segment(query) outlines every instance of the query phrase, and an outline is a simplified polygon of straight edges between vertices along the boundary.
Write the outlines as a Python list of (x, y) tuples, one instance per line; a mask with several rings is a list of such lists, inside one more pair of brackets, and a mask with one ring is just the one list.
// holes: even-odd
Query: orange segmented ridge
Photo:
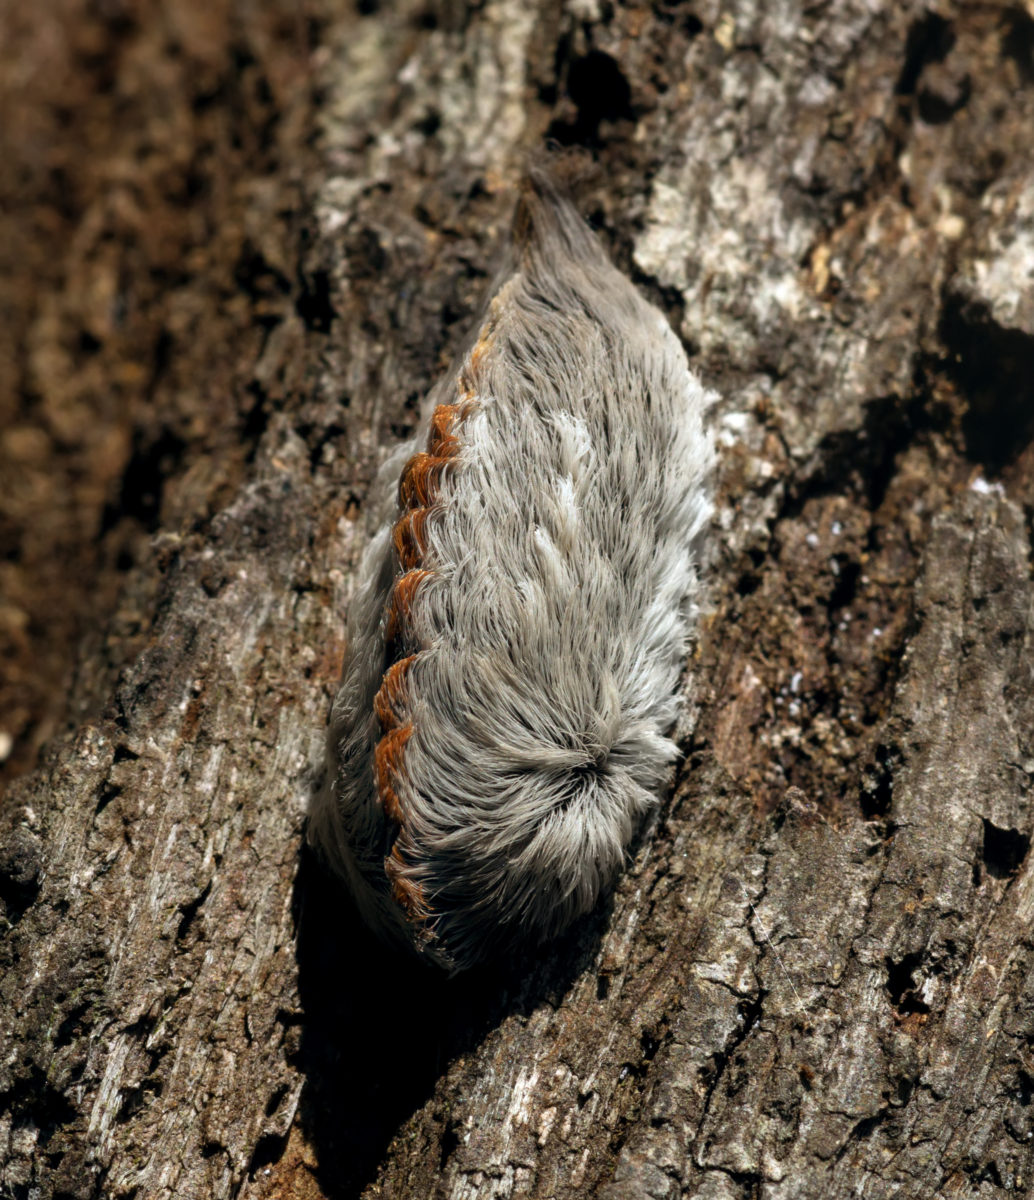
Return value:
[(399, 843), (397, 840), (389, 856), (385, 860), (385, 871), (392, 885), (392, 896), (413, 923), (425, 923), (430, 916), (430, 910), (421, 887), (406, 877), (404, 870), (406, 864), (401, 852)]
[(428, 441), (428, 452), (435, 457), (453, 457), (459, 450), (458, 439), (448, 430), (461, 409), (459, 404), (438, 405), (432, 414), (430, 431)]
[(477, 369), (491, 339), (491, 328), (487, 328), (473, 348), (470, 355), (470, 369)]
[(396, 826), (401, 828), (402, 820), (402, 807), (397, 793), (390, 784), (378, 785), (378, 796), (382, 810), (390, 822)]
[(379, 740), (375, 752), (375, 770), (377, 782), (377, 788), (383, 810), (390, 820), (397, 825), (401, 824), (401, 807), (393, 786), (394, 779), (403, 773), (402, 760), (404, 748), (414, 729), (410, 723), (403, 727), (390, 730)]
[(400, 563), (406, 572), (419, 566), (423, 558), (425, 547), (424, 531), (431, 508), (419, 508), (405, 512), (395, 525), (392, 534), (393, 544)]
[(404, 699), (405, 691), (405, 677), (409, 668), (417, 656), (413, 654), (401, 659), (392, 664), (385, 673), (380, 687), (374, 699), (374, 711), (381, 725), (383, 733), (387, 733), (399, 726), (400, 722), (399, 710)]
[(476, 371), (489, 341), (489, 334), (486, 332), (472, 350), (469, 359), (463, 366), (459, 376), (458, 385), (464, 400), (464, 409), (468, 408), (475, 402), (476, 392), (474, 386), (473, 372)]
[[(403, 511), (392, 531), (392, 540), (397, 559), (404, 573), (395, 581), (387, 607), (383, 636), (390, 655), (399, 652), (412, 615), (412, 607), (418, 587), (434, 572), (422, 566), (425, 557), (427, 521), (435, 506), (444, 469), (459, 451), (461, 445), (450, 429), (475, 398), (469, 384), (469, 372), (459, 382), (462, 402), (437, 406), (431, 416), (426, 452), (415, 454), (402, 471), (398, 495)], [(374, 710), (383, 731), (374, 751), (376, 786), (383, 813), (402, 832), (406, 817), (396, 787), (405, 777), (405, 747), (414, 730), (411, 720), (403, 725), (406, 703), (406, 676), (419, 651), (397, 659), (386, 670), (374, 700)], [(422, 889), (409, 878), (398, 838), (383, 865), (395, 901), (413, 924), (425, 924), (432, 915)]]
[(412, 605), (418, 585), (433, 574), (430, 570), (414, 569), (407, 572), (397, 580), (392, 590), (385, 629), (385, 640), (389, 645), (398, 642), (406, 623), (411, 615)]
[(405, 466), (399, 483), (399, 498), (401, 505), (405, 508), (425, 507), (432, 503), (436, 495), (443, 471), (449, 459), (422, 452), (413, 456)]

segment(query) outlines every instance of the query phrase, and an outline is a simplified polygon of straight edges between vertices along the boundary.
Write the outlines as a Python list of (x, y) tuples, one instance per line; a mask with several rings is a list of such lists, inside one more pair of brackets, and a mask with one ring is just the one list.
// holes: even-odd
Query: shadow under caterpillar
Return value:
[(418, 454), (389, 460), (380, 482), (395, 495), (364, 556), (349, 622), (349, 650), (329, 726), (329, 779), (310, 816), (310, 838), (350, 886), (367, 921), (451, 970), (462, 969), (518, 941), (552, 938), (590, 908), (619, 872), (636, 825), (653, 805), (677, 751), (668, 735), (678, 712), (678, 684), (699, 599), (698, 543), (711, 511), (708, 485), (715, 452), (703, 416), (714, 398), (689, 370), (684, 351), (664, 318), (612, 264), (571, 203), (543, 172), (533, 171), (521, 189), (507, 268), (466, 352), (433, 391)]

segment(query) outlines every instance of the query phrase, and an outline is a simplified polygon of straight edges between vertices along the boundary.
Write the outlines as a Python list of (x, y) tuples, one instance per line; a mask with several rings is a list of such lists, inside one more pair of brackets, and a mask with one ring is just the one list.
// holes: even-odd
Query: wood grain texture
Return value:
[[(107, 25), (70, 0), (62, 28), (89, 41), (70, 57), (72, 78), (108, 54), (105, 97), (142, 95), (175, 126), (173, 163), (203, 162), (205, 223), (180, 225), (170, 284), (153, 289), (129, 343), (102, 340), (104, 372), (125, 384), (142, 355), (149, 381), (131, 407), (97, 418), (132, 447), (179, 446), (175, 454), (101, 456), (89, 491), (102, 612), (69, 586), (68, 684), (42, 689), (57, 736), (0, 804), (0, 1197), (91, 1197), (748, 1198), (1017, 1196), (1034, 1182), (1034, 973), (1031, 779), (1034, 775), (1032, 310), (1034, 19), (1023, 4), (793, 4), (401, 1), (263, 23), (246, 5), (182, 6), (171, 33), (148, 4)], [(581, 202), (617, 261), (666, 311), (704, 381), (724, 395), (715, 419), (723, 454), (711, 602), (694, 655), (674, 790), (611, 900), (581, 928), (537, 956), (448, 982), (373, 945), (335, 887), (301, 851), (305, 808), (321, 766), (323, 728), (340, 665), (350, 572), (363, 545), (367, 489), (378, 462), (414, 429), (419, 402), (446, 364), (491, 278), (524, 154), (548, 136), (596, 161), (578, 185)], [(62, 240), (62, 268), (38, 274), (40, 326), (79, 346), (78, 265), (97, 262), (97, 241)], [(116, 220), (109, 231), (129, 308), (156, 266)], [(101, 177), (140, 180), (136, 140), (82, 141)], [(65, 414), (75, 397), (44, 371), (25, 392)], [(212, 112), (250, 150), (211, 158)], [(160, 486), (142, 516), (121, 503), (147, 469)], [(41, 112), (68, 82), (34, 76)], [(143, 217), (166, 192), (147, 174)], [(88, 219), (70, 198), (69, 229)]]

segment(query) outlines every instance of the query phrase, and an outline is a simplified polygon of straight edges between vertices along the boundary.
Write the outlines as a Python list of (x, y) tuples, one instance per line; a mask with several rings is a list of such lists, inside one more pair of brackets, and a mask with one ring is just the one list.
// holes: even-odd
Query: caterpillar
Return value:
[(380, 479), (383, 522), (362, 558), (343, 674), (329, 724), (327, 782), (310, 815), (310, 839), (348, 883), (367, 922), (453, 972), (519, 943), (553, 938), (590, 909), (622, 868), (628, 845), (644, 815), (654, 807), (677, 751), (668, 735), (677, 716), (679, 681), (700, 600), (699, 560), (715, 449), (704, 416), (714, 397), (690, 371), (683, 349), (664, 318), (615, 267), (570, 200), (545, 172), (533, 170), (520, 189), (507, 264), (464, 352), (430, 395), (418, 440), (390, 459)]

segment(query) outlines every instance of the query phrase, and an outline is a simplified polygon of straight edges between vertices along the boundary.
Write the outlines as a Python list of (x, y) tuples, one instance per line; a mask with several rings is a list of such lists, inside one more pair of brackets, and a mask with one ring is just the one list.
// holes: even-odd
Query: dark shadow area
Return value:
[(1002, 50), (1004, 55), (1016, 63), (1023, 79), (1027, 83), (1034, 82), (1034, 16), (1017, 5), (1006, 13), (1006, 32), (1002, 42)]
[[(546, 951), (532, 947), (505, 960), (452, 977), (380, 943), (368, 932), (342, 885), (305, 849), (298, 873), (293, 901), (298, 931), (299, 992), (305, 1016), (299, 1063), (305, 1078), (299, 1113), (307, 1137), (317, 1152), (319, 1184), (330, 1200), (351, 1200), (372, 1182), (392, 1140), (408, 1118), (427, 1101), (451, 1060), (472, 1050), (511, 1013), (529, 1014), (544, 998), (558, 1005), (574, 980), (591, 965), (608, 918), (609, 900)], [(441, 1154), (443, 1164), (451, 1152), (448, 1128), (442, 1129)]]
[(875, 397), (866, 404), (861, 426), (856, 429), (835, 431), (823, 438), (815, 456), (817, 466), (813, 472), (790, 485), (779, 513), (779, 520), (792, 519), (801, 515), (809, 501), (827, 495), (850, 494), (874, 513), (880, 508), (897, 473), (899, 456), (941, 422), (926, 406), (926, 380), (917, 378), (914, 390), (909, 396), (888, 395)]
[(985, 818), (983, 822), (983, 835), (982, 858), (988, 875), (997, 879), (1007, 879), (1016, 875), (1030, 848), (1031, 840), (1029, 836), (1013, 828), (1000, 828)]
[(950, 299), (945, 306), (941, 335), (948, 350), (947, 365), (953, 380), (966, 398), (967, 410), (961, 422), (967, 457), (983, 466), (992, 474), (998, 474), (1022, 452), (1034, 436), (1034, 339), (1020, 330), (1004, 328), (996, 322), (985, 305)]
[(859, 801), (863, 819), (870, 821), (882, 820), (890, 814), (893, 805), (894, 775), (899, 758), (897, 749), (885, 743), (879, 743), (875, 747), (870, 761), (863, 773)]
[(923, 954), (919, 952), (907, 954), (897, 961), (887, 956), (885, 960), (886, 978), (886, 987), (892, 1003), (899, 1015), (921, 1014), (930, 1012), (929, 1006), (921, 997), (922, 981), (916, 977), (923, 962)]
[(166, 481), (174, 475), (183, 461), (187, 443), (172, 431), (164, 430), (154, 439), (137, 430), (135, 434), (132, 454), (123, 472), (120, 490), (116, 501), (106, 506), (101, 517), (101, 534), (106, 533), (127, 517), (137, 520), (150, 533), (156, 532), (160, 523), (162, 495)]
[(928, 12), (912, 24), (907, 35), (903, 66), (894, 91), (899, 95), (914, 95), (923, 68), (929, 64), (943, 62), (957, 41), (949, 21), (934, 12)]
[(611, 55), (599, 50), (591, 50), (587, 54), (569, 60), (570, 48), (564, 40), (557, 50), (557, 78), (562, 81), (562, 89), (566, 102), (563, 109), (549, 127), (547, 137), (561, 146), (595, 146), (600, 142), (600, 125), (606, 121), (636, 121), (631, 101), (631, 88), (619, 64)]

